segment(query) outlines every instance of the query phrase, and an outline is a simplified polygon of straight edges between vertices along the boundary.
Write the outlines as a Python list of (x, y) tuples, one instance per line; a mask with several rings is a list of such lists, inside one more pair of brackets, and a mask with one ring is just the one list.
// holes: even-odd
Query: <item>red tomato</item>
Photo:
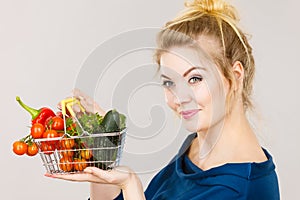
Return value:
[(18, 155), (22, 155), (26, 153), (27, 152), (27, 148), (28, 148), (26, 143), (22, 141), (15, 141), (13, 144), (13, 152)]
[(66, 172), (69, 172), (73, 170), (73, 163), (71, 158), (67, 157), (62, 157), (59, 162), (59, 165), (60, 169)]
[(45, 130), (45, 129), (44, 125), (43, 125), (39, 123), (36, 123), (32, 125), (31, 129), (31, 133), (30, 133), (33, 138), (38, 139), (36, 138), (40, 138), (42, 137)]
[(33, 144), (29, 144), (27, 150), (26, 154), (29, 156), (35, 156), (38, 152), (38, 147), (36, 143), (31, 143)]
[(46, 121), (48, 122), (46, 122), (47, 126), (51, 129), (58, 130), (63, 130), (64, 128), (64, 121), (62, 117), (59, 116), (55, 116), (53, 117)]
[(50, 138), (55, 138), (59, 137), (58, 132), (52, 129), (50, 130), (46, 130), (43, 134), (43, 138), (51, 139), (48, 141), (47, 142), (48, 144), (56, 146), (54, 145), (57, 145), (58, 141), (59, 140), (50, 140), (52, 139)]

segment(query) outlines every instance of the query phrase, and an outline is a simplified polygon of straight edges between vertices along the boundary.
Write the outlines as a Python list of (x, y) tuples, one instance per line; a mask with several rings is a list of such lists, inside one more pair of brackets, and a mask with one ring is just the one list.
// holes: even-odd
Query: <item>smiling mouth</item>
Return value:
[(193, 117), (195, 115), (201, 110), (198, 109), (195, 109), (191, 110), (181, 111), (180, 114), (184, 119), (189, 119)]

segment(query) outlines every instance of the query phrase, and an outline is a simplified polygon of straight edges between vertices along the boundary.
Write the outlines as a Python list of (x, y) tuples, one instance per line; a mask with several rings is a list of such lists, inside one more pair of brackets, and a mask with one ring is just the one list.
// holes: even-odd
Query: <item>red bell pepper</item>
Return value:
[(44, 107), (39, 109), (35, 109), (30, 107), (26, 105), (21, 101), (20, 97), (17, 96), (16, 99), (21, 106), (27, 111), (31, 114), (32, 118), (32, 124), (39, 123), (45, 125), (45, 123), (47, 119), (56, 115), (50, 108)]

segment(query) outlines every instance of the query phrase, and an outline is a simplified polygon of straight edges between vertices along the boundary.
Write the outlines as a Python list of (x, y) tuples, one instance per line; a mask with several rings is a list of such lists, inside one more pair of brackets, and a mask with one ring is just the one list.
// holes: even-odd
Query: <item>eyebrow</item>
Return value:
[(206, 71), (206, 69), (202, 67), (198, 66), (197, 67), (195, 66), (191, 68), (186, 71), (183, 75), (183, 77), (185, 77), (192, 71), (196, 69), (200, 69)]
[[(192, 71), (196, 69), (200, 69), (206, 71), (206, 69), (202, 67), (198, 66), (195, 66), (189, 69), (185, 72), (184, 71), (183, 77), (185, 77)], [(163, 74), (161, 74), (161, 77), (165, 78), (170, 79), (169, 77)]]

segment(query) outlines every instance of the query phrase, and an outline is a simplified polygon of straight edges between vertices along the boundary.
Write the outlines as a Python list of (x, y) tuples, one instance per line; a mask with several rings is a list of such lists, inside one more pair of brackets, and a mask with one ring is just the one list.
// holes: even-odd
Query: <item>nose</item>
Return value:
[(174, 103), (179, 105), (187, 103), (191, 101), (193, 96), (193, 92), (191, 88), (186, 84), (188, 83), (180, 83), (182, 84), (177, 84), (175, 89), (173, 91), (173, 95), (175, 96), (174, 101)]

